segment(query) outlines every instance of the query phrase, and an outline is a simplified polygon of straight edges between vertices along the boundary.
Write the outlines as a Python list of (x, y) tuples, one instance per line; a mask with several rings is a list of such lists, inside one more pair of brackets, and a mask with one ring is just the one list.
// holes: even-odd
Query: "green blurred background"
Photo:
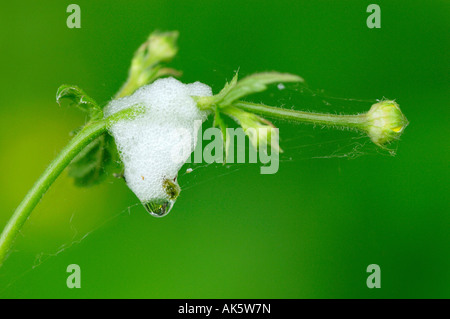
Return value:
[[(244, 165), (237, 170), (211, 165), (179, 178), (182, 187), (187, 184), (170, 215), (159, 220), (148, 215), (124, 182), (111, 180), (91, 188), (76, 188), (65, 172), (50, 189), (27, 222), (0, 274), (0, 298), (389, 298), (450, 297), (450, 222), (448, 193), (449, 21), (449, 1), (377, 1), (381, 8), (381, 29), (367, 29), (367, 1), (76, 1), (81, 8), (81, 29), (66, 28), (68, 1), (28, 1), (2, 3), (0, 26), (1, 60), (0, 99), (0, 204), (0, 228), (4, 225), (29, 188), (69, 138), (69, 132), (85, 122), (84, 116), (75, 110), (60, 108), (55, 102), (55, 91), (61, 83), (77, 84), (97, 100), (105, 104), (125, 80), (132, 53), (153, 29), (180, 30), (179, 53), (171, 65), (184, 71), (183, 82), (201, 81), (210, 84), (216, 93), (239, 67), (242, 75), (269, 69), (302, 75), (311, 87), (328, 96), (369, 100), (385, 97), (397, 100), (410, 122), (398, 146), (397, 157), (386, 156), (370, 149), (352, 160), (347, 157), (315, 158), (330, 154), (343, 145), (327, 142), (336, 139), (351, 147), (355, 133), (279, 123), (284, 158), (276, 175), (259, 175), (259, 165)], [(294, 105), (298, 109), (321, 111), (364, 112), (371, 104), (328, 99), (332, 106), (312, 97), (316, 104)], [(66, 266), (74, 263), (80, 265), (82, 289), (66, 288)], [(373, 263), (381, 266), (381, 289), (366, 288), (366, 267)], [(289, 107), (302, 100), (300, 91), (281, 91), (278, 99)]]

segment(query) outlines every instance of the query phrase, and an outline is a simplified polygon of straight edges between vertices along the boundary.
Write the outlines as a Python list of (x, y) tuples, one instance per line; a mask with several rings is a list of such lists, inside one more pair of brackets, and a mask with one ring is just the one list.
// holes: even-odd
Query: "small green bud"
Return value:
[(248, 137), (250, 142), (256, 150), (261, 145), (270, 145), (272, 150), (278, 153), (282, 152), (279, 146), (279, 133), (275, 126), (269, 121), (263, 118), (252, 113), (246, 112), (234, 107), (227, 107), (222, 110), (222, 112), (235, 119), (243, 129), (245, 133)]
[(127, 81), (119, 91), (115, 98), (119, 98), (130, 95), (140, 87), (150, 83), (160, 77), (170, 75), (175, 76), (179, 76), (180, 72), (170, 68), (164, 67), (162, 63), (166, 63), (171, 61), (177, 53), (178, 49), (176, 43), (179, 35), (178, 31), (160, 32), (155, 30), (148, 38), (136, 51), (132, 60)]
[(130, 71), (133, 73), (139, 73), (156, 64), (162, 62), (169, 62), (176, 54), (178, 50), (176, 43), (178, 36), (178, 31), (162, 32), (154, 31), (156, 32), (151, 33), (147, 40), (140, 46), (133, 57)]
[(367, 123), (365, 127), (369, 136), (374, 143), (380, 146), (391, 142), (398, 139), (401, 135), (409, 122), (401, 111), (398, 104), (394, 101), (387, 100), (374, 104), (366, 115)]
[(148, 40), (144, 45), (147, 51), (147, 55), (160, 62), (170, 62), (177, 53), (178, 49), (176, 45), (177, 40), (179, 35), (178, 31), (171, 31), (169, 32), (154, 32), (149, 36)]

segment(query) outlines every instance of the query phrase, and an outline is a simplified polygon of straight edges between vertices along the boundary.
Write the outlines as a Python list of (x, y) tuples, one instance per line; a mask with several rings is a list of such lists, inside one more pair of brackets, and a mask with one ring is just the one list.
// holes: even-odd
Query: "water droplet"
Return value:
[(168, 214), (172, 208), (175, 202), (175, 200), (160, 199), (156, 199), (151, 201), (143, 203), (142, 203), (145, 208), (149, 214), (155, 217), (162, 217)]

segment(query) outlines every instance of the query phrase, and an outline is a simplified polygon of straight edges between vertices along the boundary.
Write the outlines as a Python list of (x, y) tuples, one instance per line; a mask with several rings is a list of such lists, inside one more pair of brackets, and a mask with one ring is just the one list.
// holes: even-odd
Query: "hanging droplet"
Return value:
[(151, 201), (143, 203), (143, 205), (149, 214), (155, 217), (162, 217), (168, 214), (172, 208), (175, 202), (175, 200), (160, 199), (156, 199)]
[(165, 192), (168, 198), (159, 198), (142, 203), (148, 213), (155, 217), (162, 217), (168, 214), (172, 208), (181, 190), (177, 182), (176, 183), (176, 176), (173, 180), (169, 179), (165, 179), (162, 185)]

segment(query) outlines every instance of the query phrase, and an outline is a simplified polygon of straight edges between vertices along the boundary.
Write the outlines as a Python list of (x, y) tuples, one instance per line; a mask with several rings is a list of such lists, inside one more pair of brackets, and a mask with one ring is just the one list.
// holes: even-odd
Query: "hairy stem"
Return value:
[(87, 124), (62, 150), (51, 163), (29, 191), (17, 208), (5, 227), (0, 237), (0, 266), (2, 265), (10, 250), (17, 235), (30, 215), (32, 211), (41, 199), (50, 186), (75, 157), (78, 154), (92, 141), (106, 131), (108, 127), (117, 121), (123, 119), (128, 119), (141, 113), (141, 109), (128, 109), (117, 113), (107, 118)]
[(306, 123), (318, 124), (322, 125), (354, 128), (359, 129), (364, 129), (367, 121), (365, 114), (349, 115), (342, 115), (318, 113), (314, 113), (285, 109), (248, 102), (238, 101), (232, 105), (245, 111), (246, 111), (260, 115), (278, 119)]

